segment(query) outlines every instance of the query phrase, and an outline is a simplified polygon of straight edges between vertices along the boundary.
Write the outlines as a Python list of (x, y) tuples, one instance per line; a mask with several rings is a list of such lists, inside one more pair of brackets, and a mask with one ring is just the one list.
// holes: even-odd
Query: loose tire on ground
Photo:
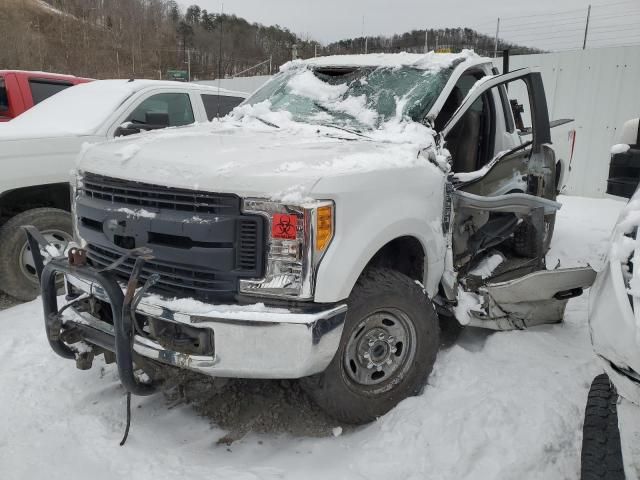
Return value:
[(581, 458), (581, 480), (625, 480), (617, 415), (617, 394), (607, 375), (603, 373), (593, 380), (586, 405)]
[(410, 396), (420, 393), (434, 365), (439, 347), (439, 328), (437, 314), (431, 302), (420, 286), (407, 276), (387, 268), (376, 268), (365, 271), (354, 288), (348, 300), (348, 311), (339, 349), (329, 366), (324, 372), (301, 380), (302, 386), (317, 404), (330, 415), (344, 423), (360, 424), (369, 422), (386, 413), (402, 400)]
[(35, 275), (24, 275), (26, 270), (22, 263), (22, 254), (27, 242), (24, 231), (20, 227), (24, 225), (33, 225), (42, 232), (55, 232), (49, 235), (55, 238), (62, 237), (61, 233), (67, 234), (67, 241), (72, 235), (71, 216), (67, 211), (51, 208), (39, 208), (26, 211), (13, 217), (0, 228), (0, 289), (19, 300), (28, 301), (37, 297), (40, 291)]

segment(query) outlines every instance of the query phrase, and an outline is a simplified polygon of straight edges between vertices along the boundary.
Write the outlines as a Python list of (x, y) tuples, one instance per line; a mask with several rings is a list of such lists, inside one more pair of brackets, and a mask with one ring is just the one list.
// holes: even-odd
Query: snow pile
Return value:
[(479, 277), (483, 279), (490, 277), (497, 267), (504, 262), (505, 259), (503, 255), (499, 253), (495, 253), (485, 258), (473, 269), (469, 272), (471, 276), (472, 275)]
[(116, 155), (121, 162), (125, 163), (132, 159), (140, 150), (141, 146), (138, 144), (133, 143), (129, 143), (117, 152), (116, 151)]
[(294, 76), (288, 84), (293, 94), (311, 98), (324, 102), (332, 102), (338, 100), (347, 90), (347, 85), (332, 85), (321, 80), (317, 77), (310, 70), (306, 70), (301, 73)]
[[(168, 405), (163, 396), (133, 397), (132, 429), (126, 446), (118, 447), (125, 423), (125, 394), (117, 379), (116, 368), (99, 360), (91, 371), (77, 371), (73, 361), (61, 359), (50, 350), (43, 331), (42, 308), (39, 300), (0, 312), (2, 368), (0, 372), (0, 421), (4, 427), (0, 442), (0, 468), (3, 478), (64, 480), (77, 477), (73, 472), (90, 472), (94, 480), (131, 477), (140, 480), (168, 480), (177, 478), (231, 480), (358, 479), (527, 480), (578, 479), (582, 421), (589, 383), (601, 371), (591, 347), (586, 319), (587, 295), (569, 301), (564, 323), (521, 331), (492, 333), (469, 328), (453, 344), (441, 351), (424, 393), (401, 402), (395, 409), (372, 424), (354, 429), (328, 422), (328, 436), (322, 438), (246, 432), (229, 446), (217, 443), (228, 432), (185, 405)], [(599, 268), (611, 229), (623, 204), (616, 201), (563, 197), (551, 253), (561, 258), (564, 266), (573, 266), (579, 258)], [(261, 401), (256, 388), (244, 392), (254, 402)]]
[(611, 151), (611, 154), (615, 154), (626, 153), (630, 148), (631, 147), (627, 144), (616, 144), (611, 147), (610, 153)]
[(393, 54), (382, 54), (378, 53), (357, 55), (345, 55), (318, 57), (305, 60), (296, 60), (288, 62), (281, 66), (280, 70), (285, 71), (305, 65), (316, 67), (388, 67), (392, 68), (411, 67), (428, 71), (435, 71), (450, 67), (455, 61), (469, 61), (478, 60), (482, 58), (471, 50), (466, 49), (459, 53), (436, 53), (432, 51), (425, 54), (415, 54), (404, 52)]
[(122, 212), (126, 214), (128, 218), (144, 218), (151, 219), (156, 217), (156, 212), (151, 212), (142, 208), (136, 210), (124, 207), (112, 211)]
[[(291, 312), (287, 309), (283, 308), (267, 307), (262, 303), (258, 303), (246, 305), (217, 305), (213, 306), (191, 298), (180, 298), (168, 299), (158, 295), (151, 295), (145, 299), (145, 303), (179, 312), (184, 314), (197, 315), (222, 319), (235, 318), (241, 312), (243, 320), (251, 320), (261, 322), (276, 322), (281, 321)], [(300, 314), (294, 319), (303, 323), (314, 315), (301, 315)], [(291, 318), (287, 317), (290, 322)]]
[(477, 294), (459, 289), (458, 292), (457, 303), (454, 309), (454, 313), (455, 317), (461, 325), (468, 325), (471, 320), (471, 311), (478, 312), (483, 310), (481, 299), (481, 297)]
[(294, 185), (289, 187), (282, 191), (274, 193), (271, 197), (271, 200), (283, 202), (283, 203), (300, 205), (309, 202), (314, 201), (312, 197), (308, 195), (309, 191), (308, 186), (304, 185)]

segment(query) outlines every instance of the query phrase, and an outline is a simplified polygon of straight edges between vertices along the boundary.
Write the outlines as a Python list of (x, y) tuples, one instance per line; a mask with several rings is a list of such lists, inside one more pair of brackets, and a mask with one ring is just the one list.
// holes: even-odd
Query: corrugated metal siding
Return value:
[[(513, 56), (510, 60), (510, 69), (515, 69), (527, 66), (538, 67), (543, 77), (551, 119), (574, 118), (575, 122), (554, 130), (552, 137), (558, 154), (566, 158), (568, 154), (568, 130), (576, 129), (575, 149), (570, 171), (565, 175), (566, 192), (570, 194), (598, 197), (605, 194), (611, 146), (618, 142), (619, 131), (626, 120), (640, 116), (640, 46), (595, 49), (534, 55)], [(502, 60), (496, 59), (496, 66), (501, 70)]]
[(272, 77), (268, 75), (261, 75), (263, 76), (243, 77), (239, 77), (227, 79), (215, 80), (204, 80), (193, 82), (196, 83), (217, 87), (218, 85), (222, 88), (237, 91), (251, 93), (256, 90)]

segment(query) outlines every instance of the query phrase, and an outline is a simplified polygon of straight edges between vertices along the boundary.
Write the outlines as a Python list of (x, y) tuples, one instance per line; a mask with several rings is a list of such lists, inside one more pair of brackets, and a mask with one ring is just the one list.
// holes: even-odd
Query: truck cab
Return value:
[(92, 81), (89, 79), (66, 75), (43, 72), (0, 70), (0, 122), (6, 122), (16, 117), (25, 111), (49, 97), (71, 86)]
[[(403, 398), (421, 392), (438, 354), (440, 320), (502, 331), (562, 321), (565, 303), (593, 281), (592, 269), (547, 270), (544, 261), (557, 211), (554, 155), (544, 90), (539, 72), (524, 69), (496, 76), (490, 60), (466, 50), (459, 54), (412, 54), (337, 56), (291, 62), (220, 123), (107, 142), (84, 151), (72, 180), (75, 244), (67, 257), (57, 256), (40, 270), (48, 340), (56, 353), (86, 368), (97, 354), (117, 363), (121, 380), (131, 394), (151, 394), (158, 383), (139, 383), (134, 371), (157, 372), (165, 368), (183, 368), (218, 377), (299, 379), (312, 398), (331, 415), (344, 422), (365, 423), (385, 413)], [(53, 285), (58, 273), (65, 273), (69, 305), (59, 309)], [(521, 88), (529, 102), (514, 113), (507, 94)], [(46, 242), (31, 229), (32, 249)]]

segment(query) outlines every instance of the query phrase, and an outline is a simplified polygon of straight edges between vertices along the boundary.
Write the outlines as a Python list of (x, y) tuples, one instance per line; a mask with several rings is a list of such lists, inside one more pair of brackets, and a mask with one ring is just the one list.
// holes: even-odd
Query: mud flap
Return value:
[(509, 330), (520, 329), (543, 324), (558, 323), (562, 321), (567, 301), (582, 294), (584, 289), (590, 287), (595, 280), (596, 272), (590, 267), (550, 270), (541, 270), (509, 281), (487, 284), (479, 289), (480, 305), (469, 310), (469, 325), (496, 330)]

